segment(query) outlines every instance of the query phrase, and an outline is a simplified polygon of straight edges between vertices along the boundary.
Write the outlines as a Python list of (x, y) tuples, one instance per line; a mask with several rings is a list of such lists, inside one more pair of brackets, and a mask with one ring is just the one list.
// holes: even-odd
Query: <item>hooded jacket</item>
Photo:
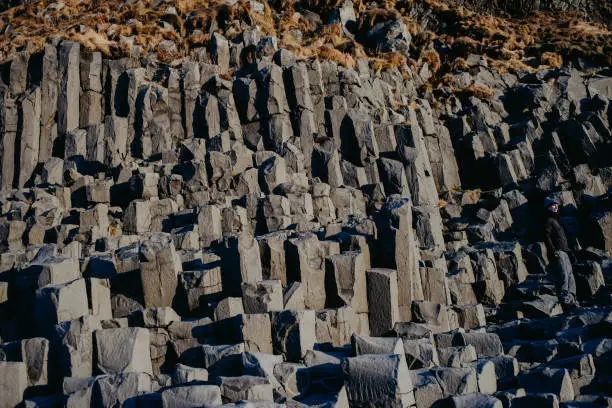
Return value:
[(560, 223), (557, 216), (552, 213), (548, 213), (544, 225), (544, 240), (549, 256), (551, 256), (557, 251), (561, 251), (570, 252), (566, 233), (563, 227)]

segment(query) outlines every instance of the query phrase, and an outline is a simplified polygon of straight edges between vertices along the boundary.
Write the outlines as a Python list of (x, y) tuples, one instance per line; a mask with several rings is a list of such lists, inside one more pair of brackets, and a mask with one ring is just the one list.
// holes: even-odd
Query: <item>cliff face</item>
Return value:
[[(1, 44), (7, 58), (0, 72), (0, 408), (15, 406), (25, 399), (28, 406), (113, 407), (119, 406), (362, 407), (487, 407), (549, 405), (588, 406), (611, 398), (608, 378), (612, 264), (612, 210), (609, 193), (612, 182), (612, 81), (607, 29), (565, 15), (537, 14), (521, 20), (484, 15), (435, 2), (390, 3), (388, 8), (347, 2), (302, 5), (250, 3), (41, 3), (5, 13)], [(571, 245), (572, 282), (560, 288), (558, 256), (548, 251), (542, 236), (545, 199), (559, 202), (559, 220)]]

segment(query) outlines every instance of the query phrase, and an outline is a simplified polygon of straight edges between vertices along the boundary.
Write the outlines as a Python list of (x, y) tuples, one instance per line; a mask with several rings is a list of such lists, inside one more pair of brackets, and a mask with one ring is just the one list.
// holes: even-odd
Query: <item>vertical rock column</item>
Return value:
[(39, 155), (40, 128), (41, 106), (41, 93), (40, 88), (36, 88), (24, 94), (20, 102), (18, 122), (19, 158), (19, 164), (17, 178), (18, 187), (22, 188), (30, 178), (37, 164)]
[[(144, 81), (145, 72), (144, 68), (134, 68), (127, 71), (120, 76), (124, 78), (120, 83), (126, 87), (123, 89), (117, 89), (116, 93), (120, 93), (120, 99), (125, 102), (121, 109), (121, 116), (127, 117), (127, 149), (128, 155), (137, 155), (138, 149), (143, 147), (137, 145), (136, 141), (137, 111), (137, 106), (140, 93), (140, 88)], [(143, 92), (141, 102), (144, 101), (145, 94)]]
[(304, 285), (305, 293), (305, 302), (306, 308), (316, 310), (324, 310), (326, 297), (325, 290), (325, 255), (323, 247), (314, 234), (310, 233), (305, 233), (289, 240), (287, 255), (288, 275), (288, 281), (299, 281)]
[(59, 51), (60, 83), (60, 88), (58, 104), (58, 131), (62, 135), (79, 127), (80, 85), (80, 44), (68, 41), (65, 41), (60, 44)]
[(155, 85), (144, 85), (140, 87), (136, 104), (136, 123), (137, 127), (135, 145), (143, 158), (148, 158), (153, 155), (161, 153), (172, 149), (171, 126), (170, 120), (171, 114), (169, 103), (168, 89)]
[(292, 111), (292, 116), (294, 123), (294, 128), (299, 138), (299, 145), (304, 158), (304, 165), (306, 169), (310, 169), (312, 153), (314, 146), (314, 140), (313, 136), (316, 132), (316, 128), (313, 111), (314, 107), (311, 95), (311, 87), (309, 79), (308, 71), (304, 63), (300, 63), (288, 68), (284, 71), (285, 85), (286, 92), (289, 105)]
[(369, 270), (366, 274), (367, 282), (368, 303), (370, 311), (370, 332), (372, 336), (380, 336), (391, 330), (396, 322), (400, 320), (400, 315), (398, 305), (398, 296), (397, 273), (395, 270), (378, 268)]
[(170, 69), (168, 76), (168, 96), (170, 111), (171, 134), (173, 142), (177, 143), (185, 138), (185, 132), (183, 127), (182, 112), (181, 78), (181, 72), (177, 69)]
[(140, 255), (141, 259), (140, 268), (140, 275), (145, 307), (161, 307), (172, 306), (177, 289), (178, 279), (178, 275), (182, 270), (180, 260), (173, 243), (171, 239), (168, 235), (159, 233), (151, 236), (151, 238), (143, 242), (140, 247)]
[(13, 180), (15, 173), (15, 141), (17, 133), (18, 115), (18, 110), (13, 97), (6, 89), (2, 96), (0, 110), (2, 117), (1, 121), (2, 125), (2, 189), (10, 189), (13, 185)]
[(45, 162), (52, 156), (54, 144), (58, 134), (57, 117), (56, 119), (58, 102), (59, 84), (60, 79), (59, 74), (57, 48), (51, 45), (45, 45), (43, 53), (42, 62), (41, 95), (40, 139), (39, 146), (39, 154), (38, 161)]
[(373, 265), (388, 268), (397, 269), (398, 298), (401, 321), (410, 321), (411, 315), (411, 304), (413, 300), (423, 300), (423, 293), (420, 274), (418, 266), (419, 255), (412, 227), (412, 207), (408, 199), (397, 196), (392, 196), (387, 201), (380, 216), (377, 221), (377, 225), (379, 233), (378, 248)]
[(92, 52), (84, 55), (80, 62), (80, 78), (81, 84), (80, 101), (80, 114), (79, 121), (80, 127), (85, 127), (98, 124), (102, 122), (102, 83), (101, 79), (102, 65), (102, 55), (98, 52)]
[(182, 91), (182, 118), (185, 131), (185, 139), (193, 138), (194, 134), (194, 120), (193, 115), (200, 88), (200, 74), (199, 65), (195, 62), (186, 62), (182, 69), (182, 81), (181, 85)]
[(438, 208), (438, 194), (431, 165), (422, 130), (418, 122), (422, 122), (427, 134), (435, 132), (432, 116), (428, 112), (426, 107), (422, 107), (418, 113), (411, 107), (408, 112), (408, 118), (411, 124), (397, 125), (394, 128), (397, 139), (397, 151), (404, 165), (415, 209), (417, 229), (417, 234), (421, 247), (444, 249), (444, 242), (441, 231), (442, 223)]

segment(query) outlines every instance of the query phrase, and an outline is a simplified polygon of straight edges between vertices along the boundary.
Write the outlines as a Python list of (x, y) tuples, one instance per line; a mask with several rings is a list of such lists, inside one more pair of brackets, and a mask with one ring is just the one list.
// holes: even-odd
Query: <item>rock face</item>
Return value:
[[(183, 24), (170, 5), (157, 21), (167, 34), (177, 23), (196, 37), (210, 38), (208, 45), (168, 65), (145, 55), (113, 60), (71, 41), (50, 41), (39, 54), (21, 53), (1, 67), (0, 95), (0, 408), (20, 406), (115, 407), (121, 406), (344, 407), (517, 407), (543, 404), (578, 408), (610, 404), (612, 241), (612, 159), (610, 70), (587, 73), (568, 68), (499, 73), (478, 55), (470, 55), (459, 69), (435, 67), (433, 59), (418, 72), (407, 64), (382, 68), (365, 57), (343, 65), (331, 59), (302, 60), (254, 25), (233, 38), (195, 28), (197, 11)], [(368, 52), (383, 52), (400, 59), (410, 56), (417, 39), (404, 21), (385, 14), (362, 22), (349, 0), (325, 12), (338, 36), (359, 39)], [(577, 240), (583, 247), (572, 254), (579, 307), (572, 308), (559, 297), (552, 274), (557, 266), (541, 235), (543, 199), (551, 194), (560, 204), (559, 220), (568, 233), (571, 248)], [(433, 89), (427, 81), (439, 68), (453, 85)], [(296, 25), (324, 23), (313, 11), (295, 14)], [(164, 35), (159, 55), (179, 52), (177, 46)], [(252, 0), (247, 6), (266, 17), (267, 6)], [(116, 32), (121, 41), (137, 41)]]

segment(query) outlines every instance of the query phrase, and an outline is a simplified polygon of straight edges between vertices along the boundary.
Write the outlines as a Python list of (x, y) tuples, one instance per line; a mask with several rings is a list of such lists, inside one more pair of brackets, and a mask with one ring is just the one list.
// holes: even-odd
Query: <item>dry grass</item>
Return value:
[(96, 32), (93, 30), (89, 29), (84, 33), (75, 33), (69, 38), (74, 41), (79, 42), (86, 48), (91, 51), (100, 51), (106, 54), (111, 54), (111, 48), (116, 46), (116, 42), (108, 40), (107, 37)]
[(399, 69), (405, 66), (408, 62), (406, 57), (396, 52), (392, 52), (390, 53), (383, 53), (379, 55), (379, 58), (372, 58), (370, 64), (370, 68), (377, 73), (383, 71), (395, 69)]
[(543, 65), (554, 68), (560, 68), (563, 64), (563, 59), (559, 54), (552, 52), (544, 52), (540, 57), (540, 64)]
[(484, 100), (492, 100), (494, 93), (492, 89), (488, 87), (481, 85), (473, 85), (473, 84), (459, 91), (459, 93), (465, 96), (469, 97), (473, 96), (479, 99)]
[(356, 61), (353, 56), (348, 53), (343, 52), (338, 50), (327, 44), (325, 44), (316, 50), (315, 54), (317, 58), (327, 60), (333, 61), (337, 62), (346, 67), (354, 69), (356, 66)]
[[(156, 0), (141, 0), (137, 2), (86, 0), (66, 0), (60, 10), (42, 12), (53, 1), (43, 0), (0, 13), (0, 60), (5, 60), (18, 51), (34, 52), (41, 49), (48, 37), (57, 36), (81, 42), (86, 49), (100, 51), (109, 56), (130, 55), (133, 44), (141, 46), (145, 53), (158, 51), (158, 44), (165, 40), (173, 41), (177, 47), (177, 55), (157, 55), (165, 61), (188, 55), (193, 48), (207, 45), (213, 30), (231, 39), (241, 34), (243, 27), (258, 25), (264, 34), (277, 36), (281, 46), (295, 52), (297, 59), (328, 58), (348, 67), (354, 67), (358, 58), (369, 58), (371, 67), (377, 72), (409, 66), (417, 69), (426, 62), (435, 75), (431, 79), (432, 85), (448, 82), (447, 73), (470, 70), (465, 60), (470, 53), (484, 55), (490, 66), (501, 71), (533, 70), (524, 62), (527, 57), (534, 57), (542, 66), (557, 67), (569, 63), (577, 57), (591, 59), (603, 65), (612, 65), (612, 36), (605, 26), (585, 22), (578, 17), (567, 13), (536, 13), (521, 19), (507, 18), (474, 13), (447, 0), (381, 0), (378, 7), (360, 0), (353, 2), (357, 18), (357, 38), (378, 23), (396, 19), (404, 21), (413, 37), (411, 55), (416, 61), (405, 55), (366, 51), (360, 43), (347, 37), (339, 25), (317, 25), (308, 20), (301, 11), (306, 10), (317, 11), (325, 21), (329, 12), (342, 4), (344, 0), (262, 0), (264, 13), (256, 12), (246, 0), (229, 5), (223, 0), (167, 0), (158, 7)], [(299, 41), (291, 34), (292, 30), (300, 30), (303, 36)], [(486, 97), (487, 93), (473, 89), (474, 94)], [(175, 7), (176, 14), (166, 12), (168, 7)]]
[(462, 71), (469, 72), (470, 68), (467, 62), (464, 58), (460, 57), (458, 57), (453, 61), (452, 66), (452, 70), (455, 71)]
[(535, 69), (521, 61), (514, 59), (507, 60), (489, 60), (489, 65), (496, 70), (501, 73), (509, 72), (514, 73), (521, 71), (533, 72)]
[(369, 7), (359, 15), (358, 26), (358, 32), (365, 32), (372, 28), (375, 25), (381, 22), (398, 19), (402, 17), (399, 11), (395, 9), (391, 8), (379, 8)]
[(434, 73), (438, 72), (441, 66), (441, 62), (440, 55), (434, 50), (424, 50), (421, 54), (419, 62), (427, 62), (430, 70)]

